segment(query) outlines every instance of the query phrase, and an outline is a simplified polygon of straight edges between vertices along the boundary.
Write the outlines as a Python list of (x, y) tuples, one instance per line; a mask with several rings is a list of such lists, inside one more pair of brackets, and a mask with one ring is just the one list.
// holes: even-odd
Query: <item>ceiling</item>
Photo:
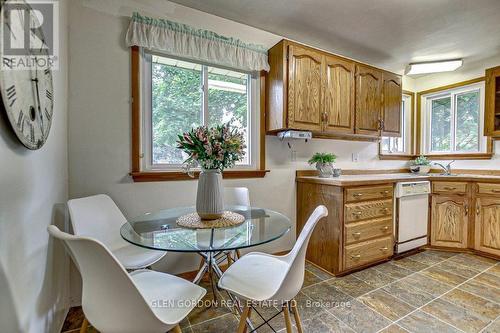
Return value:
[(173, 2), (252, 26), (279, 35), (361, 61), (397, 72), (402, 73), (406, 65), (411, 62), (438, 60), (454, 58), (464, 58), (465, 64), (478, 63), (482, 60), (500, 54), (500, 0), (257, 0), (170, 0)]

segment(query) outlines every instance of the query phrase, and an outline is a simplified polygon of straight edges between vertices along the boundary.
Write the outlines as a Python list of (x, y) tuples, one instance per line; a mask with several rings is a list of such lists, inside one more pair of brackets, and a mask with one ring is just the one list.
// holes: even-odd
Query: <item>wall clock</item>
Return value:
[[(40, 149), (47, 140), (51, 127), (53, 112), (53, 89), (52, 72), (50, 68), (38, 67), (38, 59), (48, 59), (48, 50), (42, 47), (35, 52), (37, 55), (30, 54), (29, 57), (35, 60), (35, 65), (28, 69), (0, 70), (0, 93), (3, 104), (9, 120), (15, 133), (23, 145), (32, 150)], [(3, 28), (9, 31), (14, 25), (9, 24), (5, 19), (2, 20)], [(0, 38), (0, 53), (4, 48), (4, 38)], [(25, 32), (24, 31), (10, 31), (14, 35), (19, 35)], [(39, 21), (35, 15), (31, 14), (29, 20)], [(37, 34), (44, 41), (43, 33), (40, 28)], [(3, 10), (0, 17), (5, 18)], [(29, 5), (25, 3), (24, 5), (31, 9)], [(33, 13), (30, 9), (27, 13)], [(40, 61), (39, 63), (45, 63), (45, 61)], [(2, 55), (1, 59), (4, 60)]]

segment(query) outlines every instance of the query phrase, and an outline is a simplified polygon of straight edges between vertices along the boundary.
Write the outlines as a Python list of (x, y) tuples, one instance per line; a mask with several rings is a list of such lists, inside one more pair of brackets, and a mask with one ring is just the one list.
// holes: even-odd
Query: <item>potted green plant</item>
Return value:
[(431, 161), (424, 156), (419, 156), (414, 160), (410, 166), (410, 168), (411, 172), (416, 173), (425, 174), (429, 173), (429, 172), (431, 168)]
[(245, 153), (245, 149), (244, 132), (227, 123), (209, 128), (205, 126), (201, 126), (190, 130), (178, 136), (177, 147), (185, 152), (189, 157), (184, 161), (185, 169), (189, 175), (193, 177), (192, 168), (200, 166), (201, 171), (199, 176), (196, 203), (196, 210), (201, 219), (206, 220), (213, 220), (221, 217), (223, 213), (223, 202), (222, 173), (224, 169), (234, 166), (236, 162), (242, 160)]
[(324, 178), (328, 178), (333, 176), (334, 172), (333, 164), (336, 160), (337, 156), (331, 153), (321, 153), (317, 152), (309, 159), (308, 163), (311, 165), (315, 164), (317, 169), (319, 173), (319, 177)]

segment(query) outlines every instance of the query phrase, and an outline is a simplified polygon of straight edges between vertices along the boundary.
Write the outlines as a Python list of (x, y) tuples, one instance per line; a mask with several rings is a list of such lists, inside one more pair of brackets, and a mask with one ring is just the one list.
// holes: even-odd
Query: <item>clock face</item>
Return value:
[[(0, 70), (0, 89), (2, 101), (9, 120), (19, 140), (28, 148), (33, 150), (41, 148), (46, 141), (50, 131), (53, 113), (53, 92), (52, 71), (48, 68), (38, 67), (35, 55), (29, 57), (35, 60), (35, 65), (30, 69)], [(38, 57), (47, 59), (48, 54), (44, 54), (44, 50), (40, 48)], [(11, 31), (14, 35), (23, 33), (23, 31)], [(12, 25), (4, 24), (3, 29), (9, 29)], [(2, 39), (0, 38), (0, 50), (3, 50)], [(36, 16), (32, 15), (31, 19), (35, 21), (38, 20)], [(42, 31), (37, 32), (43, 37)], [(40, 63), (45, 63), (45, 61), (40, 61)]]

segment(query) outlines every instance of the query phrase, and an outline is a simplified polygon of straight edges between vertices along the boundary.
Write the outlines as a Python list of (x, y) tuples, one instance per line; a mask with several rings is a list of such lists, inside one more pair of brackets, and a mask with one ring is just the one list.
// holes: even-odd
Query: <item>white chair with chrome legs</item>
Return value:
[(227, 187), (229, 188), (224, 188), (224, 204), (227, 205), (233, 205), (250, 206), (250, 199), (249, 192), (248, 188), (244, 187)]
[[(248, 188), (244, 187), (229, 187), (224, 189), (224, 205), (228, 205), (251, 206), (249, 192)], [(231, 265), (231, 262), (241, 257), (241, 254), (239, 250), (234, 251), (235, 258), (231, 258), (231, 254), (227, 257), (228, 265)]]
[(262, 302), (277, 302), (281, 304), (288, 333), (292, 332), (289, 310), (289, 306), (294, 314), (298, 332), (302, 332), (301, 322), (294, 299), (302, 287), (304, 279), (305, 257), (309, 240), (314, 229), (320, 219), (328, 215), (327, 207), (321, 205), (317, 207), (309, 218), (298, 238), (293, 248), (287, 255), (279, 256), (255, 252), (247, 254), (228, 268), (219, 281), (219, 287), (226, 290), (244, 301), (244, 305), (238, 329), (238, 333), (246, 331), (246, 321), (250, 313), (249, 301)]
[(103, 194), (93, 196), (69, 200), (68, 205), (72, 226), (75, 235), (89, 237), (97, 239), (103, 243), (115, 256), (118, 260), (126, 269), (131, 270), (145, 268), (150, 266), (166, 255), (166, 252), (146, 249), (129, 243), (122, 239), (120, 235), (120, 228), (127, 220), (111, 198)]
[(101, 332), (110, 333), (116, 332), (125, 333), (147, 332), (155, 333), (166, 332), (172, 328), (174, 332), (181, 333), (179, 322), (183, 320), (197, 304), (205, 294), (206, 290), (184, 279), (168, 274), (147, 270), (137, 270), (129, 274), (115, 257), (101, 241), (87, 237), (74, 236), (61, 231), (55, 226), (51, 225), (47, 229), (50, 235), (64, 242), (66, 248), (75, 261), (81, 274), (83, 283), (82, 296), (82, 305), (86, 318), (80, 332), (85, 332), (89, 320), (92, 325)]

